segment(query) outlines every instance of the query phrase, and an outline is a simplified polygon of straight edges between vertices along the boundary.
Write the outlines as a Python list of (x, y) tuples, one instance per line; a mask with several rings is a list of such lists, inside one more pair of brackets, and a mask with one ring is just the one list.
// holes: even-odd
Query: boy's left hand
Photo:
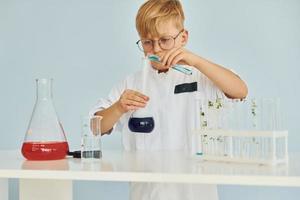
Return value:
[(161, 59), (161, 62), (164, 67), (169, 68), (174, 65), (177, 64), (181, 64), (185, 65), (194, 66), (195, 64), (195, 60), (197, 59), (197, 55), (196, 55), (182, 47), (178, 47), (180, 48), (174, 48), (170, 50), (160, 53), (158, 53), (158, 55)]

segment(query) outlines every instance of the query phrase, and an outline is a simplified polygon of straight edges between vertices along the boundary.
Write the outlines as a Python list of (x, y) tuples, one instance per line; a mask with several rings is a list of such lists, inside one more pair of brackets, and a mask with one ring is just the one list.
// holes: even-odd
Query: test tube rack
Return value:
[(197, 137), (200, 141), (198, 142), (199, 148), (196, 154), (201, 155), (203, 160), (223, 161), (228, 162), (253, 163), (271, 165), (275, 165), (288, 162), (288, 131), (241, 131), (219, 130), (196, 130)]
[(206, 99), (202, 99), (198, 97), (196, 100), (196, 108), (197, 112), (195, 133), (196, 143), (196, 151), (197, 155), (201, 155), (204, 160), (224, 161), (228, 161), (244, 163), (254, 163), (272, 165), (288, 162), (288, 131), (282, 128), (282, 113), (280, 109), (280, 103), (279, 99), (273, 98), (258, 98), (238, 100), (232, 100), (224, 98)]

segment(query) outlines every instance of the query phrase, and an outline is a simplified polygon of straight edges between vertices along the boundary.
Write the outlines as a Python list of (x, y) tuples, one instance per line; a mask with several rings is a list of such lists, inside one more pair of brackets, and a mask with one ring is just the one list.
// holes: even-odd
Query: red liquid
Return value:
[(66, 155), (69, 149), (68, 144), (67, 142), (24, 142), (22, 148), (22, 153), (25, 158), (29, 160), (56, 160), (65, 158)]

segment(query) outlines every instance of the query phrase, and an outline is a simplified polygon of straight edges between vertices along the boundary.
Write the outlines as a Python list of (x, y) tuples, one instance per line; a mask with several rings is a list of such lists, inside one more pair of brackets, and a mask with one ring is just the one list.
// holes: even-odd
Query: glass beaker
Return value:
[(81, 147), (81, 158), (84, 159), (99, 159), (102, 157), (101, 136), (101, 124), (102, 116), (93, 116), (91, 117), (83, 117), (81, 118), (82, 122), (82, 126)]
[(22, 148), (22, 153), (25, 158), (29, 160), (51, 160), (64, 159), (69, 149), (65, 134), (62, 125), (59, 120), (55, 109), (53, 100), (52, 91), (52, 87), (53, 79), (36, 79), (36, 84), (37, 88), (36, 93), (37, 97), (31, 118), (25, 137)]

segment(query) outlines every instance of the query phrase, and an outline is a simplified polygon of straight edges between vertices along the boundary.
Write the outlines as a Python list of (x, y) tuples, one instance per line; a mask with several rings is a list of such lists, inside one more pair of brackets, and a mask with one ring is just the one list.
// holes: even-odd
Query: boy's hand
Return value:
[(194, 66), (195, 64), (195, 60), (197, 59), (197, 55), (196, 55), (182, 47), (178, 47), (180, 48), (174, 48), (170, 50), (162, 52), (163, 53), (158, 53), (158, 55), (161, 59), (161, 67), (165, 69), (167, 69), (176, 64), (180, 64)]
[(136, 110), (140, 108), (144, 108), (146, 106), (147, 102), (149, 99), (150, 98), (144, 95), (139, 92), (132, 90), (127, 89), (127, 90), (124, 91), (121, 96), (117, 103), (119, 108), (122, 113), (125, 113), (131, 110)]

